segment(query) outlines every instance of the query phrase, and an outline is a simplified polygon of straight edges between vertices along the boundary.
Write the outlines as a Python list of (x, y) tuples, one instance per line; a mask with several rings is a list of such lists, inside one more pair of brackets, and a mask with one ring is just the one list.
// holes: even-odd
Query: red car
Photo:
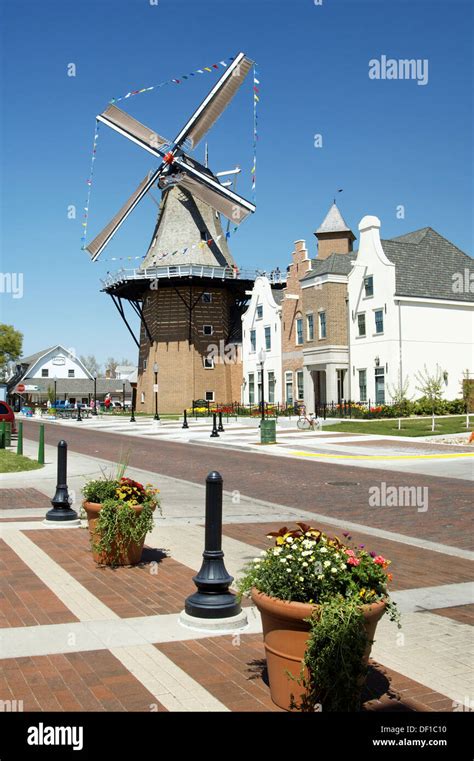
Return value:
[(12, 423), (12, 433), (16, 433), (15, 416), (13, 410), (10, 405), (3, 401), (0, 401), (0, 422), (4, 421)]

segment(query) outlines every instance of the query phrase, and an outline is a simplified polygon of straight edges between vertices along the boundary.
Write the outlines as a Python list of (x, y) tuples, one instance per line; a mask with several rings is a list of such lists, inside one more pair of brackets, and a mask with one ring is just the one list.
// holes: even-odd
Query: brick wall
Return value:
[(352, 235), (348, 232), (332, 232), (328, 233), (317, 233), (318, 247), (317, 257), (319, 260), (326, 259), (330, 254), (335, 253), (345, 254), (352, 251)]
[[(344, 346), (348, 345), (347, 314), (347, 307), (346, 303), (347, 289), (346, 284), (328, 282), (319, 287), (310, 287), (302, 290), (302, 309), (304, 317), (304, 349), (333, 345)], [(314, 338), (311, 342), (307, 339), (306, 320), (306, 314), (313, 312), (314, 318)], [(326, 315), (326, 339), (319, 339), (319, 311), (324, 311)]]
[[(292, 261), (288, 269), (287, 284), (283, 291), (284, 297), (282, 301), (282, 360), (283, 382), (283, 401), (285, 401), (286, 372), (291, 371), (293, 378), (294, 399), (297, 399), (296, 371), (301, 370), (303, 366), (303, 345), (299, 346), (296, 343), (296, 319), (301, 316), (303, 320), (303, 331), (304, 329), (304, 316), (302, 310), (302, 292), (300, 280), (310, 270), (311, 262), (303, 239), (295, 243), (295, 248), (292, 254)], [(288, 295), (297, 296), (299, 299), (290, 299), (285, 297)]]
[[(242, 375), (241, 354), (237, 351), (236, 362), (225, 362), (223, 350), (229, 332), (231, 308), (234, 302), (233, 298), (226, 288), (180, 285), (176, 288), (169, 285), (149, 291), (143, 311), (152, 339), (151, 344), (142, 324), (141, 331), (141, 346), (139, 356), (139, 371), (137, 389), (137, 411), (152, 413), (154, 409), (154, 363), (158, 363), (158, 406), (160, 412), (180, 412), (192, 404), (193, 399), (204, 399), (207, 391), (214, 391), (214, 400), (226, 402), (240, 399), (240, 386)], [(214, 369), (205, 369), (203, 360), (210, 352), (214, 353)], [(213, 325), (213, 335), (203, 335), (203, 325)], [(212, 303), (206, 303), (201, 299), (203, 291), (212, 295)], [(188, 305), (193, 305), (192, 315)]]

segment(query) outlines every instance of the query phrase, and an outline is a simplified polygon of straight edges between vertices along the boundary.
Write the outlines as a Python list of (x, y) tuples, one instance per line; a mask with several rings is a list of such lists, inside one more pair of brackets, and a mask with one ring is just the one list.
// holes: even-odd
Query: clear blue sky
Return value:
[[(357, 236), (357, 224), (366, 213), (380, 216), (384, 238), (430, 225), (472, 255), (472, 3), (455, 0), (376, 0), (369, 2), (326, 0), (319, 7), (311, 0), (159, 0), (157, 7), (146, 0), (42, 0), (2, 0), (2, 199), (2, 272), (24, 272), (24, 298), (1, 295), (2, 319), (23, 331), (25, 355), (58, 342), (104, 361), (110, 354), (136, 361), (136, 350), (109, 297), (99, 292), (101, 276), (121, 265), (108, 257), (144, 255), (155, 222), (156, 206), (145, 198), (95, 265), (80, 248), (82, 212), (86, 195), (95, 115), (115, 96), (196, 70), (243, 50), (258, 63), (260, 85), (257, 211), (231, 240), (232, 253), (241, 267), (286, 268), (294, 240), (306, 239), (312, 256), (315, 252), (314, 231), (326, 213), (337, 188), (345, 188), (337, 200), (343, 214)], [(148, 169), (153, 168), (153, 157), (102, 125), (90, 213), (89, 241), (118, 209)], [(210, 167), (216, 171), (242, 165), (238, 191), (251, 198), (252, 85), (250, 78), (209, 135)], [(173, 137), (217, 77), (209, 75), (125, 101), (128, 111), (165, 136)], [(429, 82), (369, 80), (368, 61), (384, 54), (390, 58), (429, 59)], [(77, 219), (67, 219), (68, 205), (77, 206)], [(314, 148), (314, 134), (323, 134), (323, 148)], [(405, 205), (405, 220), (396, 219), (396, 206)], [(67, 77), (67, 64), (76, 64), (77, 77)], [(202, 160), (203, 145), (197, 146), (196, 157)]]

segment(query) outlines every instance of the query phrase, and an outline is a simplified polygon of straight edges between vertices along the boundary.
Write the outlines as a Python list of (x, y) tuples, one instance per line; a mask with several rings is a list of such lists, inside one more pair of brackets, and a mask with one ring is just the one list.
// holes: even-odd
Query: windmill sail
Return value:
[(180, 173), (177, 180), (178, 186), (182, 186), (210, 206), (238, 225), (251, 213), (255, 212), (255, 205), (222, 185), (212, 176), (203, 173), (178, 158), (175, 163), (179, 165)]
[(246, 57), (244, 53), (239, 53), (218, 82), (201, 104), (175, 139), (175, 144), (181, 144), (183, 140), (188, 139), (194, 149), (229, 104), (244, 81), (253, 64), (252, 60)]
[(161, 167), (153, 173), (146, 175), (137, 188), (120, 210), (106, 226), (86, 248), (91, 255), (92, 261), (96, 260), (103, 249), (127, 217), (156, 181), (161, 171)]
[(97, 119), (134, 142), (135, 142), (156, 156), (161, 156), (164, 148), (169, 146), (169, 142), (164, 138), (154, 131), (114, 105), (109, 105), (105, 111), (97, 117)]

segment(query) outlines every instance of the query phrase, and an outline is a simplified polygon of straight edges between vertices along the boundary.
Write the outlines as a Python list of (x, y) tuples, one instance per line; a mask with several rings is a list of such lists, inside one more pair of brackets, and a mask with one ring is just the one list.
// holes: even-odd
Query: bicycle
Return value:
[(297, 425), (298, 429), (303, 430), (320, 430), (322, 426), (320, 418), (311, 413), (307, 417), (306, 412), (304, 406), (301, 410), (299, 420), (298, 418)]

